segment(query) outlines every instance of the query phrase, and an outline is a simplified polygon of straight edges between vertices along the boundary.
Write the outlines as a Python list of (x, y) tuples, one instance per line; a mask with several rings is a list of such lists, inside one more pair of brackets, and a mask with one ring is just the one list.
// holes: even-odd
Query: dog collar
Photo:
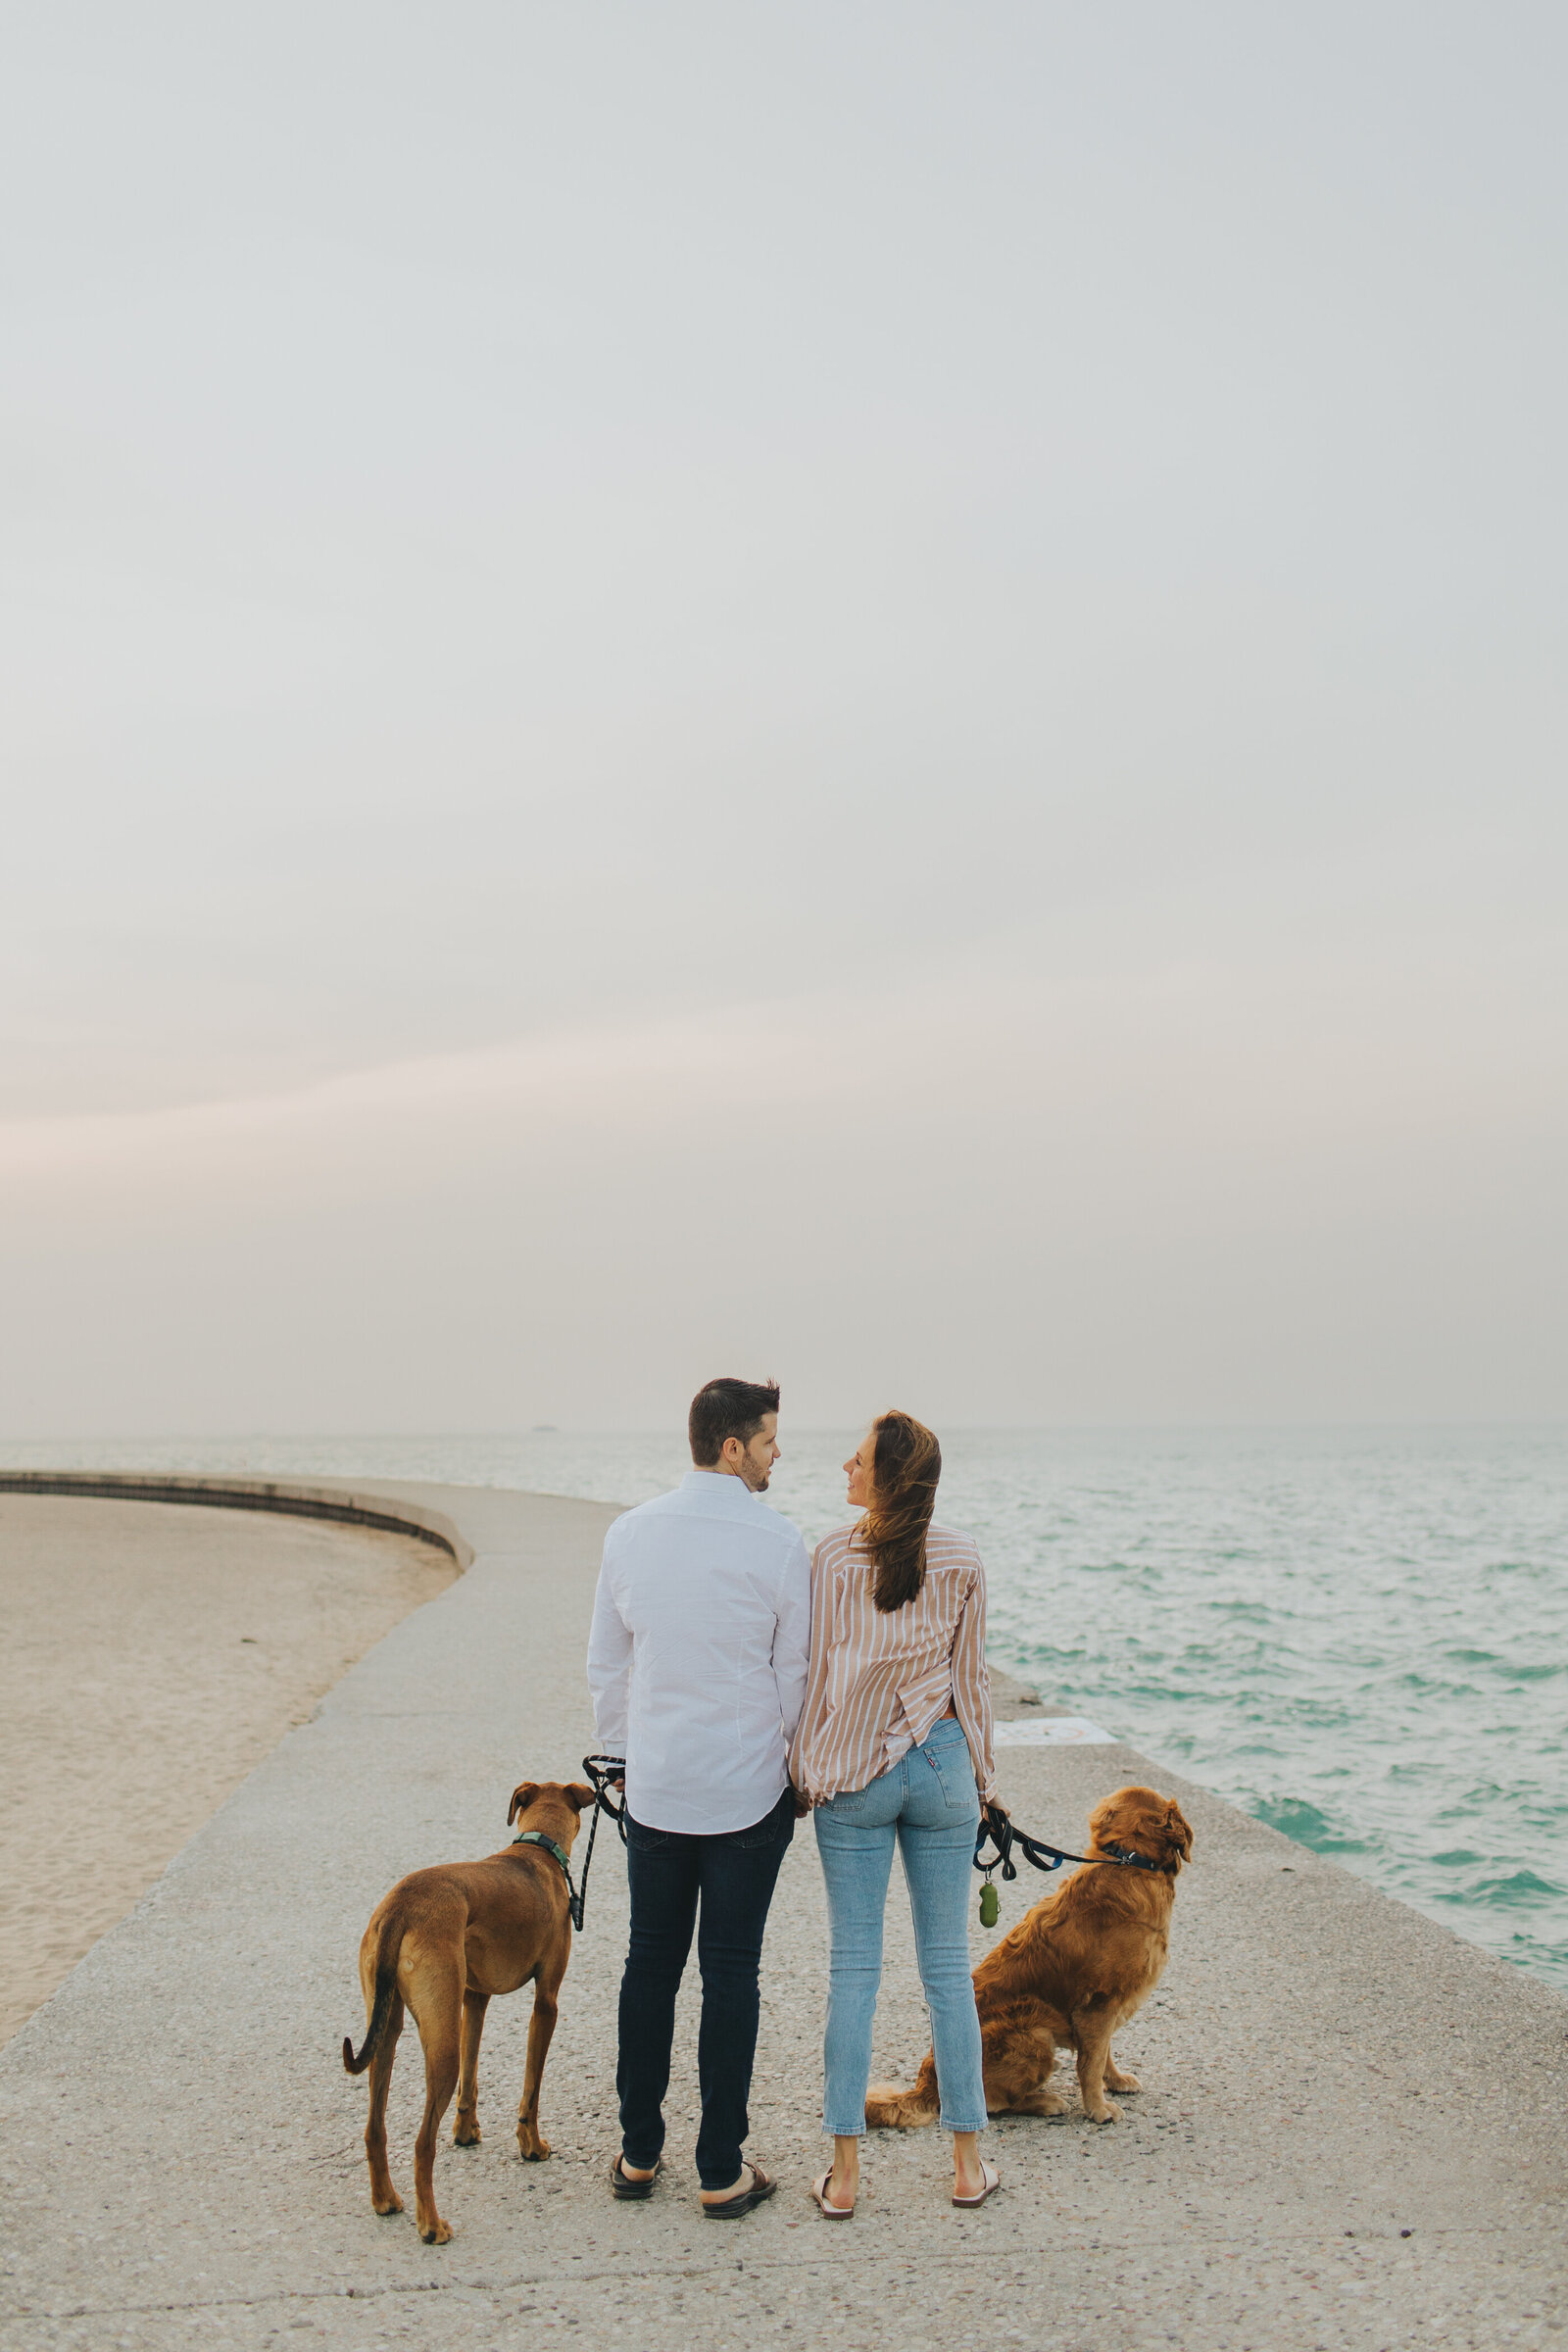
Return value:
[(1161, 1864), (1133, 1850), (1114, 1845), (1107, 1845), (1103, 1850), (1118, 1863), (1160, 1875), (1175, 1875), (1170, 1865)]
[(513, 1839), (513, 1845), (532, 1843), (542, 1847), (552, 1854), (562, 1868), (569, 1890), (571, 1883), (568, 1855), (563, 1847), (546, 1834), (538, 1832), (524, 1832)]

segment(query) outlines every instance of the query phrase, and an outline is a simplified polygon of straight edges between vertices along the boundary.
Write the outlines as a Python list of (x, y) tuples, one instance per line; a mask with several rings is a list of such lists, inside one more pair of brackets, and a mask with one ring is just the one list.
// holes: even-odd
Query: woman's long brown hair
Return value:
[(911, 1601), (922, 1589), (926, 1567), (926, 1540), (941, 1472), (941, 1449), (935, 1434), (907, 1413), (891, 1409), (873, 1422), (872, 1498), (857, 1531), (860, 1544), (874, 1564), (873, 1598), (879, 1610), (891, 1613)]

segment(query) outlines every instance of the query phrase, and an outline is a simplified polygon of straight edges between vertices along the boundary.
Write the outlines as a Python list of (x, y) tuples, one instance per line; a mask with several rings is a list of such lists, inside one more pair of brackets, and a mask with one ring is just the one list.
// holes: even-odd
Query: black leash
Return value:
[[(618, 1806), (609, 1793), (610, 1784), (624, 1775), (625, 1759), (604, 1755), (591, 1755), (583, 1759), (583, 1770), (594, 1788), (595, 1799), (587, 1848), (582, 1867), (580, 1889), (568, 1896), (574, 1929), (581, 1931), (588, 1880), (601, 1809), (616, 1822), (623, 1845), (627, 1836), (624, 1817), (624, 1799)], [(568, 1871), (567, 1886), (571, 1884)]]
[[(1016, 1880), (1017, 1868), (1011, 1857), (1015, 1848), (1041, 1873), (1053, 1873), (1066, 1861), (1142, 1870), (1159, 1875), (1173, 1875), (1167, 1866), (1124, 1847), (1111, 1847), (1099, 1856), (1088, 1856), (1055, 1847), (1018, 1829), (1005, 1814), (989, 1811), (983, 1815), (976, 1838), (973, 1868), (983, 1874), (986, 1883), (981, 1893), (981, 1922), (987, 1927), (997, 1924), (997, 1897), (991, 1883), (992, 1872), (1000, 1868), (1004, 1881)], [(983, 1850), (989, 1838), (995, 1850), (987, 1860)]]

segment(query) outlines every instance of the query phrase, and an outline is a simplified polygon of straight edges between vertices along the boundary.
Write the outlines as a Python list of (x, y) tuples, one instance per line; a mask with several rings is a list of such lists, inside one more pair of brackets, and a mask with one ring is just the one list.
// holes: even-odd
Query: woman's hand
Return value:
[(810, 1800), (801, 1788), (795, 1788), (793, 1791), (795, 1815), (797, 1819), (805, 1818), (811, 1809)]

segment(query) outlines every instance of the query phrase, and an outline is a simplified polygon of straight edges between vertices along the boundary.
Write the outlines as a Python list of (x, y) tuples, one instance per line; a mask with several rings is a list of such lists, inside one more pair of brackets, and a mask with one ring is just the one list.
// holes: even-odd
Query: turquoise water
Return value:
[[(1500, 1954), (1568, 1986), (1568, 1449), (1559, 1430), (1493, 1429), (1302, 1432), (951, 1433), (941, 1515), (980, 1538), (990, 1567), (993, 1646), (1048, 1695), (1119, 1731), (1148, 1752)], [(537, 1433), (530, 1437), (152, 1442), (4, 1448), (7, 1462), (418, 1476), (634, 1501), (674, 1482), (684, 1464), (679, 1439)], [(814, 1537), (845, 1517), (838, 1468), (849, 1435), (786, 1429), (772, 1499)]]

